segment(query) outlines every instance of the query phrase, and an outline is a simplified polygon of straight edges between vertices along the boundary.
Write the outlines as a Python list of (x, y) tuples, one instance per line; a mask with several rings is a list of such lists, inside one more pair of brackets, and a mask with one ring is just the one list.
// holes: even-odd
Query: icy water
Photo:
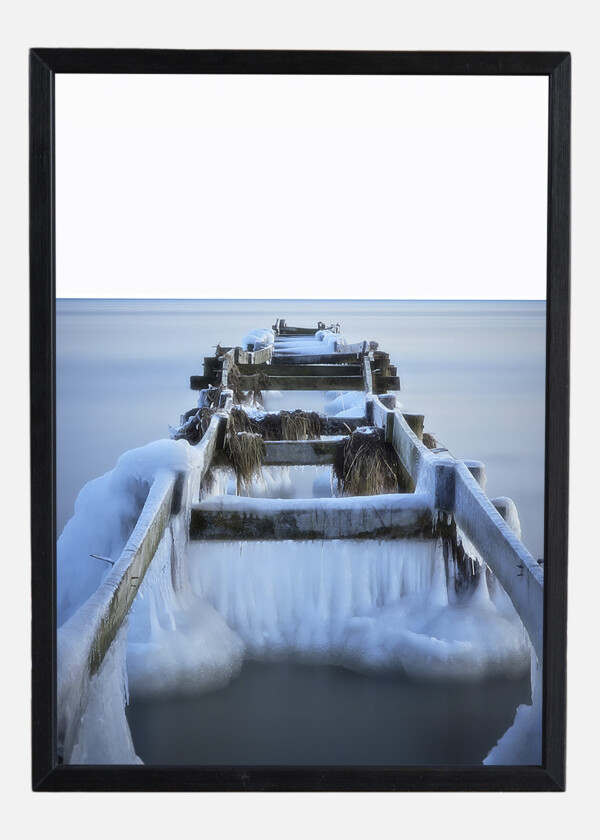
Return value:
[(517, 705), (530, 702), (529, 680), (497, 680), (468, 686), (441, 684), (434, 687), (410, 682), (403, 677), (367, 677), (339, 667), (281, 663), (274, 665), (246, 661), (239, 677), (223, 690), (196, 697), (157, 701), (133, 701), (128, 710), (128, 719), (138, 754), (146, 764), (258, 765), (442, 765), (479, 764), (512, 722)]
[(376, 339), (397, 367), (401, 384), (401, 401), (407, 411), (424, 414), (426, 427), (458, 458), (480, 460), (486, 464), (488, 496), (510, 496), (516, 503), (522, 523), (523, 541), (536, 559), (543, 556), (545, 343), (545, 302), (381, 301), (182, 301), (58, 300), (57, 309), (57, 534), (72, 514), (74, 501), (83, 484), (112, 469), (122, 452), (168, 436), (168, 424), (177, 425), (181, 414), (196, 404), (196, 394), (189, 389), (189, 375), (202, 372), (203, 356), (213, 354), (216, 344), (235, 345), (252, 328), (272, 325), (281, 316), (293, 325), (339, 322), (348, 340)]

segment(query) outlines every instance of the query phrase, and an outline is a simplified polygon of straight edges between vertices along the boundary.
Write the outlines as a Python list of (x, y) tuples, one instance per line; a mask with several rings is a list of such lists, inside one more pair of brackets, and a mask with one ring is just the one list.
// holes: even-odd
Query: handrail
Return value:
[[(181, 497), (186, 474), (164, 469), (157, 473), (135, 527), (119, 558), (97, 589), (57, 631), (57, 706), (59, 710), (58, 730), (59, 742), (63, 739), (70, 723), (66, 719), (69, 695), (74, 685), (83, 687), (97, 671), (124, 621), (159, 545), (173, 517), (186, 515), (187, 499), (183, 505)], [(196, 450), (201, 459), (197, 469), (195, 485), (199, 484), (209, 467), (214, 453), (223, 412), (218, 412), (212, 419), (208, 429)]]
[(544, 572), (526, 548), (517, 538), (483, 491), (465, 464), (455, 459), (447, 452), (435, 453), (428, 449), (411, 430), (399, 409), (388, 409), (374, 396), (374, 423), (386, 430), (386, 439), (391, 442), (402, 465), (419, 491), (430, 493), (435, 510), (454, 516), (456, 523), (497, 578), (508, 595), (526, 630), (540, 662), (543, 656), (543, 600)]

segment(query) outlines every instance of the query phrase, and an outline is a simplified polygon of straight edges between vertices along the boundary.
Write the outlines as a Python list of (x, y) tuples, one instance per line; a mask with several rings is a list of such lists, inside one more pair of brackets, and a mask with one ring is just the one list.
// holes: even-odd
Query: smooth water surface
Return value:
[(529, 680), (498, 680), (470, 685), (426, 684), (411, 683), (403, 677), (367, 677), (339, 667), (302, 665), (286, 662), (275, 665), (246, 661), (239, 677), (223, 690), (194, 697), (182, 697), (157, 701), (132, 701), (127, 714), (137, 754), (148, 764), (249, 765), (441, 765), (479, 764), (512, 723), (517, 705), (530, 702)]

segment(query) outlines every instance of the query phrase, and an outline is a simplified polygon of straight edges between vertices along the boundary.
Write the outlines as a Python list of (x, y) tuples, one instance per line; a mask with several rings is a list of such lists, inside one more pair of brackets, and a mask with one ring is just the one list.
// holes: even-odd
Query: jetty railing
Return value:
[(543, 593), (544, 575), (543, 570), (516, 536), (494, 505), (484, 492), (466, 464), (454, 458), (444, 450), (438, 453), (427, 448), (411, 428), (402, 413), (396, 409), (389, 409), (374, 396), (374, 422), (385, 430), (387, 440), (392, 443), (400, 461), (417, 488), (430, 495), (435, 509), (454, 518), (459, 529), (467, 538), (497, 578), (508, 595), (524, 625), (540, 662), (543, 654)]
[[(97, 673), (110, 647), (115, 640), (162, 540), (169, 530), (187, 534), (189, 530), (188, 518), (191, 500), (198, 497), (200, 483), (210, 465), (216, 447), (221, 425), (225, 418), (223, 414), (216, 414), (198, 447), (198, 465), (188, 475), (168, 470), (160, 470), (155, 477), (135, 527), (120, 556), (94, 593), (88, 599), (57, 631), (57, 736), (59, 745), (72, 744), (76, 738), (81, 712), (85, 707), (90, 679)], [(178, 567), (172, 568), (173, 584), (176, 591), (183, 585), (178, 578)]]

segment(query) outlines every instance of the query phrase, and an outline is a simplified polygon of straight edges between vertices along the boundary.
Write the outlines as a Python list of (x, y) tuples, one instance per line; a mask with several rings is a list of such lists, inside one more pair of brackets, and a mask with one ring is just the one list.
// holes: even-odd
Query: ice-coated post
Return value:
[(453, 463), (442, 463), (435, 465), (435, 480), (434, 503), (435, 509), (447, 513), (453, 513), (455, 505), (455, 467)]
[(484, 464), (482, 462), (473, 460), (467, 460), (463, 462), (473, 477), (481, 488), (484, 489), (487, 481)]

